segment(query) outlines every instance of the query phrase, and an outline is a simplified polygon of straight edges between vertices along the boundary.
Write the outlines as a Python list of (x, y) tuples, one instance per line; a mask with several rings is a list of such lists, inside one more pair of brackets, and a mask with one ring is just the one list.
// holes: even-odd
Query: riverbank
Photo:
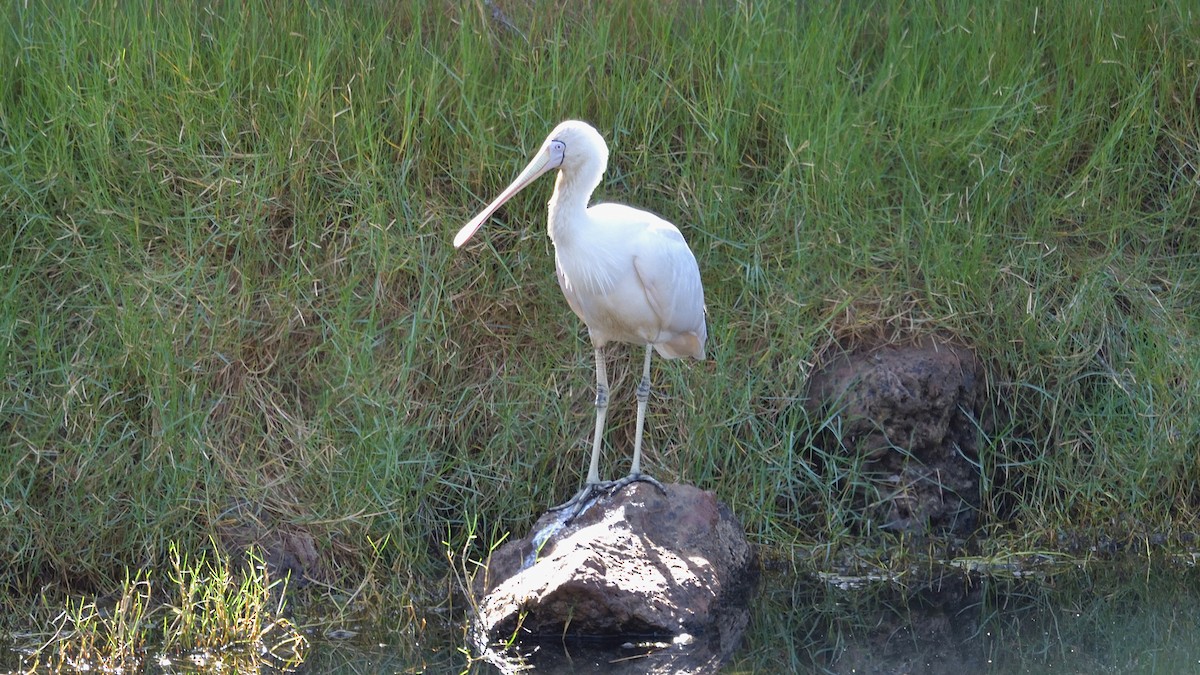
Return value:
[[(449, 552), (475, 559), (580, 486), (592, 431), (593, 351), (557, 287), (544, 222), (548, 183), (512, 200), (473, 244), (455, 253), (449, 237), (517, 172), (559, 119), (587, 118), (608, 138), (612, 159), (597, 198), (649, 208), (679, 225), (701, 265), (709, 317), (708, 361), (659, 363), (647, 422), (646, 468), (662, 480), (694, 483), (727, 501), (767, 558), (803, 565), (814, 549), (833, 557), (909, 545), (870, 517), (881, 492), (836, 412), (817, 416), (804, 406), (808, 378), (845, 348), (946, 339), (971, 350), (985, 369), (978, 443), (977, 527), (966, 554), (999, 557), (1010, 551), (1084, 551), (1107, 538), (1117, 548), (1195, 547), (1200, 476), (1193, 440), (1200, 437), (1200, 131), (1200, 30), (1186, 2), (1053, 7), (1027, 3), (901, 7), (869, 3), (798, 7), (791, 3), (500, 3), (495, 2), (269, 6), (100, 3), (70, 14), (36, 1), (6, 8), (0, 53), (10, 72), (0, 81), (1, 339), (5, 379), (0, 395), (0, 589), (18, 608), (43, 595), (116, 594), (130, 570), (169, 570), (171, 549), (239, 556), (258, 546), (271, 568), (339, 596), (403, 606), (413, 584), (444, 577)], [(623, 346), (609, 352), (613, 391), (602, 473), (625, 473), (634, 422), (635, 354)]]

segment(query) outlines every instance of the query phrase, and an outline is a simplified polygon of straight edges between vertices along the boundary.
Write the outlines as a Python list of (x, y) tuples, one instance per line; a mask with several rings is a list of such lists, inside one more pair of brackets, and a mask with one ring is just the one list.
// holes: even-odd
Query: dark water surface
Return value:
[(922, 580), (868, 580), (831, 577), (767, 580), (743, 646), (727, 666), (727, 671), (787, 670), (842, 673), (1053, 673), (1200, 672), (1200, 588), (1193, 558), (1150, 565), (1135, 562), (1037, 566), (1016, 570), (989, 569), (987, 573), (964, 573), (959, 565)]
[[(297, 673), (328, 674), (511, 672), (524, 669), (541, 672), (641, 673), (646, 672), (987, 673), (1200, 673), (1200, 573), (1196, 569), (1197, 554), (1120, 561), (1064, 564), (1035, 556), (1015, 565), (962, 561), (890, 578), (828, 574), (764, 573), (746, 608), (711, 641), (698, 636), (686, 644), (665, 644), (649, 639), (607, 644), (555, 640), (498, 650), (484, 659), (469, 656), (462, 624), (432, 615), (416, 627), (411, 620), (354, 626), (309, 636), (311, 647)], [(147, 673), (232, 672), (175, 660), (148, 659)], [(0, 658), (0, 674), (14, 665), (11, 652)], [(258, 672), (280, 672), (264, 666)]]
[(559, 641), (519, 646), (491, 657), (492, 663), (466, 658), (462, 627), (444, 628), (425, 644), (389, 642), (386, 631), (376, 633), (373, 641), (314, 639), (308, 662), (300, 670), (305, 673), (504, 672), (530, 666), (536, 672), (622, 672), (1035, 673), (1167, 673), (1200, 672), (1200, 579), (1194, 555), (1164, 559), (1080, 564), (1024, 563), (1020, 568), (961, 561), (893, 580), (866, 576), (764, 574), (748, 608), (745, 631), (732, 654), (719, 667), (705, 654), (695, 662), (686, 658), (688, 650), (708, 647), (654, 644), (589, 644)]
[[(1057, 563), (1012, 567), (957, 564), (898, 579), (821, 575), (764, 574), (749, 607), (749, 620), (732, 656), (716, 669), (706, 651), (692, 669), (685, 652), (708, 647), (652, 644), (594, 645), (564, 643), (517, 646), (516, 652), (527, 652), (523, 662), (539, 671), (598, 673), (717, 671), (724, 673), (1004, 673), (1193, 673), (1200, 670), (1200, 579), (1194, 555), (1153, 562), (1142, 560), (1064, 565)], [(507, 666), (468, 661), (455, 645), (409, 651), (399, 644), (360, 652), (347, 645), (333, 646), (317, 640), (305, 670), (314, 673), (381, 673), (411, 669), (434, 671), (470, 669), (481, 674), (518, 668), (522, 659), (510, 659)]]

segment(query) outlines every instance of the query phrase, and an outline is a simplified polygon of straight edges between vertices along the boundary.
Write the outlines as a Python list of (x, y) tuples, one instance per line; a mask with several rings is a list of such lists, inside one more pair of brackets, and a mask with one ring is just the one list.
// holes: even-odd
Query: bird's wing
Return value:
[(647, 240), (635, 248), (634, 269), (644, 289), (649, 305), (659, 318), (665, 330), (672, 333), (693, 333), (703, 342), (704, 324), (704, 297), (698, 265), (693, 254), (678, 229), (665, 221), (660, 221), (642, 231), (639, 237)]
[(560, 289), (570, 308), (576, 315), (582, 318), (584, 315), (583, 310), (576, 298), (576, 293), (568, 284), (563, 270), (556, 260), (555, 273)]

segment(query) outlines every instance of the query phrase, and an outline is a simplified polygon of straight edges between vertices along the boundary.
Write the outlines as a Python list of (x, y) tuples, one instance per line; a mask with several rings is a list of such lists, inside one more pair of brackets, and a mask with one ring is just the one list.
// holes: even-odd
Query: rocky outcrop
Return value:
[(884, 345), (842, 354), (830, 360), (810, 378), (807, 407), (818, 417), (838, 417), (839, 436), (817, 439), (827, 452), (855, 453), (866, 458), (864, 469), (879, 491), (868, 517), (885, 529), (913, 534), (970, 534), (977, 524), (980, 478), (979, 442), (987, 424), (982, 415), (985, 398), (984, 370), (972, 351), (956, 345), (929, 341), (915, 346)]

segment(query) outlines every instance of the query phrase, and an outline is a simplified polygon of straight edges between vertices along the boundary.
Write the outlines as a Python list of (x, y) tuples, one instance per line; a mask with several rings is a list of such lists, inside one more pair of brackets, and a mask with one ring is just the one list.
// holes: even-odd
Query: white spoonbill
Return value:
[[(587, 206), (607, 167), (608, 149), (603, 137), (588, 123), (573, 120), (562, 122), (550, 133), (531, 162), (498, 197), (459, 231), (453, 241), (455, 248), (462, 246), (499, 207), (542, 174), (558, 168), (554, 191), (548, 203), (548, 234), (554, 246), (557, 279), (571, 309), (586, 324), (595, 352), (597, 385), (595, 430), (589, 470), (584, 488), (558, 510), (575, 504), (580, 509), (600, 490), (615, 491), (639, 479), (663, 487), (641, 471), (641, 448), (645, 414), (650, 392), (650, 365), (652, 349), (667, 359), (689, 356), (704, 360), (707, 335), (703, 291), (697, 261), (677, 227), (654, 214), (620, 204), (605, 203)], [(610, 340), (646, 346), (642, 377), (637, 389), (637, 416), (632, 466), (629, 476), (613, 482), (601, 482), (598, 466), (609, 395), (603, 348)]]

